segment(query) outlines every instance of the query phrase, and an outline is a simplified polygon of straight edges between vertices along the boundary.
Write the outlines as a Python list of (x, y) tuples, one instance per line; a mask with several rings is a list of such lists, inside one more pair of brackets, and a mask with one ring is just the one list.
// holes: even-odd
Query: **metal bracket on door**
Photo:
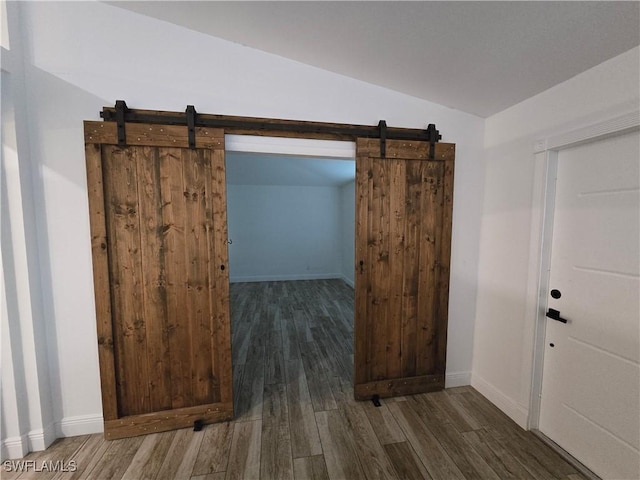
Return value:
[(428, 140), (430, 144), (429, 155), (429, 160), (435, 160), (435, 143), (439, 141), (442, 137), (439, 132), (436, 128), (435, 124), (429, 124), (426, 131), (428, 135)]
[(196, 117), (196, 111), (194, 105), (188, 105), (186, 109), (186, 116), (188, 131), (188, 141), (190, 149), (195, 149), (196, 147), (195, 131)]
[(386, 145), (387, 129), (387, 125), (385, 120), (380, 120), (378, 125), (380, 138), (380, 155), (382, 159), (386, 158)]
[(126, 147), (125, 113), (129, 110), (124, 100), (117, 100), (115, 106), (116, 113), (115, 114), (117, 126), (117, 131), (118, 145), (121, 149)]

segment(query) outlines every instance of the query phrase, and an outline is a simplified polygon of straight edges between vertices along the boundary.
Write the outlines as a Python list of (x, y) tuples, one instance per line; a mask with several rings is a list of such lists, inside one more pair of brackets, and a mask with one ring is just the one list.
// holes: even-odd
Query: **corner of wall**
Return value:
[(346, 284), (353, 288), (355, 288), (355, 282), (351, 279), (346, 276), (347, 275), (342, 274), (340, 277)]
[(467, 386), (471, 384), (472, 372), (468, 371), (461, 372), (447, 372), (445, 375), (445, 388), (451, 388), (463, 386)]
[(474, 348), (471, 385), (521, 426), (528, 429), (528, 417), (535, 414), (535, 405), (530, 406), (533, 367), (538, 269), (540, 262), (540, 210), (542, 206), (541, 171), (535, 152), (543, 147), (538, 142), (552, 133), (558, 135), (637, 110), (639, 95), (638, 90), (640, 47), (636, 47), (490, 117), (485, 120), (485, 182), (480, 241), (479, 270), (477, 285)]
[(0, 457), (3, 461), (9, 459), (16, 459), (24, 457), (29, 451), (29, 445), (28, 434), (17, 437), (10, 437), (2, 440), (2, 443), (0, 453)]
[(55, 440), (57, 438), (55, 429), (53, 424), (50, 424), (45, 427), (41, 429), (36, 429), (31, 431), (27, 433), (28, 443), (28, 451), (42, 451), (49, 447)]
[(98, 433), (102, 433), (104, 429), (103, 419), (102, 415), (83, 415), (81, 416), (67, 417), (58, 422), (55, 423), (55, 432), (57, 437), (66, 437), (82, 435), (86, 435)]
[(470, 385), (507, 415), (521, 427), (524, 429), (528, 429), (528, 422), (529, 412), (528, 410), (506, 395), (498, 388), (488, 382), (477, 374), (472, 372)]

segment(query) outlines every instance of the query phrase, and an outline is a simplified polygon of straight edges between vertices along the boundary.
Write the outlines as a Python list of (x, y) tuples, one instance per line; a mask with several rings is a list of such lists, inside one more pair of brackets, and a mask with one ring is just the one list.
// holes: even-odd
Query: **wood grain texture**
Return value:
[(104, 436), (100, 436), (100, 441), (97, 445), (97, 447), (91, 456), (87, 457), (89, 461), (80, 465), (77, 471), (72, 474), (73, 478), (81, 479), (83, 480), (91, 478), (91, 473), (97, 464), (101, 461), (108, 449), (112, 446), (112, 442), (108, 442), (104, 440)]
[[(308, 333), (319, 354), (324, 348), (327, 383), (338, 408), (314, 413), (306, 378), (314, 370), (307, 370), (301, 360), (290, 360), (282, 382), (262, 384), (260, 420), (227, 422), (209, 425), (199, 432), (187, 429), (122, 440), (105, 441), (102, 435), (61, 439), (47, 451), (30, 454), (27, 458), (37, 461), (63, 458), (77, 461), (77, 472), (56, 472), (54, 479), (99, 478), (102, 473), (109, 478), (179, 478), (205, 480), (220, 480), (225, 477), (318, 479), (359, 477), (364, 478), (524, 478), (576, 480), (585, 478), (530, 432), (525, 432), (470, 386), (383, 400), (383, 407), (353, 400), (352, 357), (334, 363), (328, 358), (343, 356), (354, 339), (345, 319), (353, 317), (353, 290), (338, 279), (316, 281), (233, 284), (230, 291), (233, 337), (248, 335), (247, 348), (241, 351), (234, 349), (234, 370), (241, 370), (267, 358), (264, 344), (284, 349), (284, 343), (272, 342), (264, 332), (279, 332), (283, 338), (287, 323), (282, 320), (300, 310), (298, 328), (303, 334), (293, 340), (308, 345)], [(303, 446), (297, 451), (310, 451), (315, 430), (318, 454), (295, 457), (296, 441)], [(4, 471), (2, 477), (21, 478)], [(301, 348), (296, 343), (288, 346), (293, 350)], [(49, 478), (41, 473), (35, 478)]]
[(167, 323), (169, 350), (178, 354), (171, 354), (171, 400), (172, 408), (188, 407), (191, 393), (190, 373), (191, 369), (190, 361), (191, 350), (189, 326), (185, 319), (185, 306), (187, 302), (186, 232), (185, 227), (186, 208), (184, 192), (182, 150), (164, 148), (159, 150), (159, 159), (162, 173), (161, 182), (165, 268)]
[(315, 411), (322, 411), (336, 409), (337, 407), (329, 385), (328, 377), (331, 373), (327, 364), (326, 357), (322, 355), (317, 343), (313, 342), (305, 342), (301, 344), (301, 356), (303, 367), (305, 371), (310, 397)]
[[(188, 130), (186, 126), (168, 125), (158, 125), (127, 123), (125, 126), (127, 146), (145, 146), (179, 148), (189, 148), (188, 137)], [(85, 144), (95, 144), (118, 145), (117, 126), (115, 122), (84, 121)], [(224, 149), (224, 131), (220, 129), (196, 127), (196, 146), (200, 149)]]
[[(63, 465), (69, 465), (69, 463), (78, 453), (83, 446), (88, 441), (88, 436), (83, 436), (73, 437), (66, 441), (56, 440), (45, 452), (38, 452), (33, 455), (33, 459), (40, 468), (32, 468), (15, 477), (23, 479), (37, 479), (41, 478), (47, 480), (53, 479), (59, 473), (49, 468), (42, 468), (43, 466), (53, 464), (59, 462)], [(4, 471), (0, 470), (3, 480), (5, 476)]]
[(293, 479), (293, 467), (287, 396), (285, 383), (275, 385), (265, 385), (261, 443), (261, 461), (260, 478), (267, 479)]
[(357, 333), (354, 340), (354, 380), (356, 384), (365, 383), (369, 379), (368, 340), (371, 333), (368, 320), (368, 293), (370, 289), (369, 263), (368, 254), (369, 232), (368, 214), (369, 196), (369, 176), (372, 175), (371, 168), (371, 163), (368, 156), (359, 155), (356, 162), (356, 180), (355, 185), (356, 205), (355, 210), (356, 214), (355, 223), (356, 228), (355, 237), (355, 309), (354, 328)]
[(109, 272), (109, 261), (106, 224), (106, 220), (101, 145), (95, 144), (86, 144), (85, 150), (90, 221), (94, 287), (98, 342), (98, 346), (103, 414), (104, 420), (111, 420), (118, 417), (118, 403), (117, 396), (113, 329), (111, 303), (111, 290)]
[(213, 311), (213, 345), (212, 360), (214, 367), (214, 377), (218, 382), (219, 387), (218, 396), (221, 403), (233, 402), (233, 390), (231, 336), (229, 297), (228, 238), (224, 142), (224, 136), (222, 136), (222, 148), (216, 149), (210, 152), (210, 162), (205, 164), (205, 183), (207, 202), (208, 234), (208, 242), (211, 247), (209, 254), (210, 265), (209, 284), (210, 303)]
[[(104, 440), (103, 435), (99, 434), (88, 435), (87, 440), (78, 448), (71, 458), (76, 464), (76, 472), (60, 472), (53, 477), (55, 480), (66, 479), (71, 480), (83, 478), (86, 472), (90, 472), (93, 467), (101, 458), (108, 444)], [(51, 452), (52, 446), (44, 452), (37, 452), (42, 453)], [(60, 439), (59, 442), (66, 442), (66, 439)], [(5, 476), (3, 471), (2, 477), (4, 480)], [(8, 475), (7, 478), (13, 478)]]
[(429, 474), (411, 446), (408, 442), (402, 442), (384, 445), (385, 451), (396, 472), (398, 478), (402, 479), (413, 480), (428, 479), (432, 478)]
[(124, 474), (143, 441), (142, 437), (128, 438), (109, 443), (107, 448), (99, 460), (87, 474), (85, 478), (94, 479), (101, 479), (121, 478)]
[[(387, 140), (386, 145), (386, 159), (406, 159), (427, 160), (439, 162), (444, 161), (452, 161), (455, 157), (455, 144), (439, 142), (435, 144), (435, 155), (433, 160), (429, 159), (430, 144), (428, 142), (416, 141), (392, 140)], [(357, 141), (357, 150), (366, 156), (380, 158), (380, 143), (379, 139), (369, 138), (359, 138)]]
[(294, 476), (295, 480), (330, 480), (326, 468), (326, 464), (324, 459), (324, 455), (316, 455), (318, 456), (306, 457), (302, 457), (294, 459)]
[(176, 434), (175, 431), (146, 435), (123, 476), (123, 480), (147, 480), (155, 479), (165, 459)]
[(355, 395), (356, 399), (363, 400), (371, 399), (375, 394), (381, 398), (385, 398), (401, 395), (408, 395), (425, 392), (440, 390), (444, 387), (444, 375), (424, 375), (426, 376), (412, 377), (371, 382), (360, 384), (355, 386)]
[(146, 357), (147, 352), (146, 321), (144, 314), (144, 294), (142, 283), (143, 260), (141, 254), (141, 243), (137, 175), (138, 149), (122, 150), (116, 147), (106, 146), (103, 149), (103, 169), (109, 253), (112, 311), (117, 374), (118, 416), (136, 415), (150, 412), (149, 366)]
[(183, 429), (176, 432), (162, 464), (156, 478), (170, 480), (180, 478), (190, 478), (196, 458), (204, 433), (203, 431), (194, 432), (186, 429)]
[(366, 479), (356, 453), (354, 438), (345, 430), (343, 421), (338, 411), (317, 412), (315, 416), (319, 431), (328, 472), (330, 479)]
[(484, 460), (496, 473), (502, 479), (523, 479), (523, 480), (536, 478), (519, 462), (505, 449), (493, 439), (483, 430), (478, 431), (464, 432), (462, 434), (465, 439), (478, 453)]
[[(205, 164), (210, 162), (209, 153), (201, 150), (185, 150), (181, 150), (183, 171), (183, 195), (185, 202), (184, 222), (186, 277), (186, 301), (183, 307), (185, 337), (182, 351), (173, 351), (175, 357), (183, 353), (183, 365), (187, 366), (184, 383), (190, 387), (184, 399), (184, 406), (188, 406), (219, 401), (219, 385), (213, 374), (213, 310), (210, 304), (210, 284), (214, 282), (210, 270), (210, 245), (207, 232), (214, 220), (207, 211), (207, 202), (205, 186)], [(184, 349), (188, 344), (189, 350)]]
[(128, 416), (105, 422), (105, 438), (111, 440), (131, 436), (142, 435), (183, 428), (190, 426), (197, 420), (207, 423), (232, 420), (233, 408), (232, 404), (215, 403), (207, 405), (201, 405), (145, 414)]
[(398, 402), (389, 404), (389, 407), (407, 437), (409, 442), (424, 465), (429, 473), (434, 478), (465, 479), (464, 475), (454, 462), (447, 454), (438, 441), (429, 430), (416, 412), (411, 407), (409, 402)]
[(402, 274), (402, 311), (403, 315), (401, 329), (401, 377), (409, 377), (415, 375), (416, 370), (417, 344), (417, 328), (418, 284), (417, 280), (419, 272), (419, 250), (422, 215), (421, 209), (422, 187), (422, 162), (407, 162), (405, 166), (406, 177), (405, 198), (404, 251), (404, 259)]
[(166, 288), (164, 262), (164, 249), (160, 168), (157, 149), (142, 148), (137, 150), (136, 164), (138, 184), (137, 188), (140, 223), (140, 252), (143, 266), (142, 275), (143, 315), (146, 320), (147, 369), (150, 401), (149, 409), (153, 411), (166, 410), (172, 408), (171, 395), (171, 362), (169, 353), (166, 303)]
[(261, 420), (242, 422), (235, 424), (228, 467), (225, 478), (228, 480), (241, 480), (255, 478), (259, 478), (260, 474), (261, 432)]
[(442, 204), (441, 200), (443, 193), (441, 188), (442, 164), (435, 162), (418, 162), (414, 161), (410, 163), (418, 163), (421, 173), (420, 217), (418, 243), (419, 254), (418, 273), (416, 340), (416, 376), (443, 373), (435, 371), (435, 366), (439, 352), (437, 335), (442, 334), (446, 336), (446, 332), (437, 332), (436, 326), (440, 321), (435, 307), (441, 297), (445, 295), (448, 306), (448, 290), (443, 293), (438, 286), (439, 279), (438, 275), (439, 251), (442, 246), (441, 230), (442, 214)]
[(124, 149), (113, 144), (114, 123), (88, 122), (85, 126), (87, 163), (101, 376), (106, 437), (111, 439), (184, 427), (199, 419), (207, 422), (228, 420), (233, 414), (233, 387), (227, 258), (226, 200), (224, 166), (224, 131), (213, 129), (199, 129), (196, 136), (202, 140), (197, 150), (185, 149), (186, 128), (168, 126), (133, 124), (127, 126), (128, 144)]
[(347, 403), (339, 410), (343, 420), (343, 424), (349, 427), (347, 430), (353, 438), (355, 450), (366, 479), (391, 479), (395, 478), (395, 472), (379, 441), (369, 420), (362, 408), (362, 404), (357, 404)]
[(389, 173), (389, 243), (388, 247), (389, 265), (389, 287), (398, 286), (390, 289), (388, 301), (386, 343), (386, 354), (387, 378), (399, 378), (403, 377), (402, 360), (402, 344), (404, 316), (403, 308), (404, 288), (403, 282), (405, 263), (405, 226), (407, 222), (406, 213), (406, 188), (407, 184), (406, 177), (407, 161), (388, 161)]
[(306, 378), (301, 361), (290, 361), (285, 363), (287, 384), (287, 396), (289, 408), (292, 449), (293, 458), (312, 456), (322, 454), (322, 450), (317, 425), (315, 420), (313, 406), (309, 392)]
[[(444, 387), (450, 255), (454, 145), (441, 145), (436, 147), (436, 159), (428, 159), (429, 144), (424, 142), (388, 141), (386, 158), (380, 158), (379, 142), (361, 138), (356, 141), (356, 242), (355, 395), (360, 399), (425, 392)], [(413, 380), (420, 377), (428, 380), (423, 382)]]
[(362, 406), (374, 430), (380, 444), (385, 445), (395, 443), (404, 442), (406, 438), (386, 404), (377, 407), (369, 402), (363, 402)]
[(439, 224), (438, 237), (439, 244), (438, 275), (437, 287), (438, 295), (436, 302), (436, 311), (435, 315), (436, 321), (435, 341), (437, 341), (436, 372), (444, 374), (446, 367), (446, 354), (449, 300), (450, 270), (452, 223), (453, 209), (454, 177), (454, 162), (452, 158), (446, 161), (443, 166), (444, 174), (442, 181), (442, 218)]
[(215, 473), (203, 475), (199, 475), (190, 477), (190, 480), (224, 480), (225, 478), (226, 473), (224, 472), (217, 472), (219, 473)]
[(389, 163), (378, 159), (372, 159), (371, 170), (372, 174), (369, 184), (368, 226), (368, 262), (370, 266), (371, 286), (367, 297), (368, 309), (369, 333), (367, 341), (368, 363), (369, 370), (368, 377), (371, 381), (383, 380), (389, 378), (387, 371), (386, 353), (392, 338), (388, 338), (388, 332), (395, 327), (388, 318), (389, 304), (389, 297), (394, 293), (391, 286), (389, 248), (390, 226), (389, 201), (391, 194), (389, 172)]
[(206, 426), (199, 453), (194, 466), (192, 475), (205, 475), (211, 473), (226, 472), (233, 433), (233, 424), (227, 422)]

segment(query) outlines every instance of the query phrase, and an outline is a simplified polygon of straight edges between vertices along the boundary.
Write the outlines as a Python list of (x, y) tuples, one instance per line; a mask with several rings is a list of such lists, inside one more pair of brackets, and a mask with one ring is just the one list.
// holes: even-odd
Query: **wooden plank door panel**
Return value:
[(433, 161), (428, 158), (429, 144), (424, 142), (387, 141), (386, 159), (380, 157), (379, 140), (358, 138), (356, 169), (356, 249), (355, 397), (361, 399), (416, 393), (444, 388), (452, 205), (454, 144), (437, 144)]
[(127, 125), (128, 147), (118, 147), (113, 123), (85, 122), (85, 135), (100, 362), (106, 438), (111, 439), (190, 426), (196, 420), (207, 422), (231, 419), (233, 415), (230, 329), (228, 303), (227, 232), (224, 157), (224, 134), (223, 130), (197, 128), (196, 149), (188, 149), (186, 128), (141, 124)]

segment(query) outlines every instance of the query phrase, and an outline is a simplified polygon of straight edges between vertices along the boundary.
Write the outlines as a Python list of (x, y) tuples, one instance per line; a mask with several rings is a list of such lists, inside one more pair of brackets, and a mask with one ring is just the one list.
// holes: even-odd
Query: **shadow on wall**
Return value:
[[(19, 294), (17, 290), (17, 278), (13, 252), (14, 250), (11, 227), (10, 217), (5, 210), (9, 204), (7, 185), (7, 176), (6, 172), (7, 164), (18, 161), (16, 150), (6, 151), (3, 143), (3, 155), (0, 174), (0, 188), (2, 211), (0, 229), (2, 264), (2, 278), (4, 282), (4, 298), (7, 315), (7, 325), (2, 324), (3, 348), (8, 348), (11, 355), (11, 367), (5, 366), (5, 372), (12, 367), (14, 385), (8, 387), (5, 383), (7, 379), (3, 374), (3, 388), (12, 388), (17, 392), (27, 392), (26, 377), (27, 379), (23, 356), (13, 352), (21, 352), (22, 338), (20, 315)], [(17, 401), (14, 406), (17, 410), (18, 420), (22, 424), (28, 417), (28, 406), (26, 402)], [(3, 401), (1, 406), (2, 432), (8, 432), (5, 414), (5, 402)], [(3, 102), (3, 118), (14, 113), (8, 110), (6, 102)], [(3, 142), (8, 133), (3, 129)], [(15, 433), (22, 434), (22, 432), (10, 432), (11, 435)], [(8, 353), (3, 352), (3, 357)], [(11, 154), (12, 158), (8, 158)], [(8, 337), (8, 341), (4, 338)]]
[(101, 98), (58, 77), (29, 64), (26, 69), (30, 113), (36, 113), (28, 116), (31, 155), (37, 163), (63, 177), (68, 182), (86, 191), (86, 173), (84, 157), (84, 139), (83, 120), (100, 121), (99, 113), (105, 105), (113, 104), (114, 100)]
[(86, 175), (84, 148), (83, 121), (87, 119), (99, 120), (98, 112), (108, 101), (94, 95), (32, 65), (27, 65), (25, 73), (28, 96), (29, 153), (32, 179), (33, 191), (22, 194), (31, 194), (34, 206), (38, 248), (38, 265), (42, 296), (42, 309), (47, 338), (50, 382), (52, 393), (54, 419), (59, 420), (65, 416), (62, 391), (71, 382), (85, 386), (77, 402), (86, 402), (86, 413), (93, 413), (100, 404), (100, 396), (91, 257)]

